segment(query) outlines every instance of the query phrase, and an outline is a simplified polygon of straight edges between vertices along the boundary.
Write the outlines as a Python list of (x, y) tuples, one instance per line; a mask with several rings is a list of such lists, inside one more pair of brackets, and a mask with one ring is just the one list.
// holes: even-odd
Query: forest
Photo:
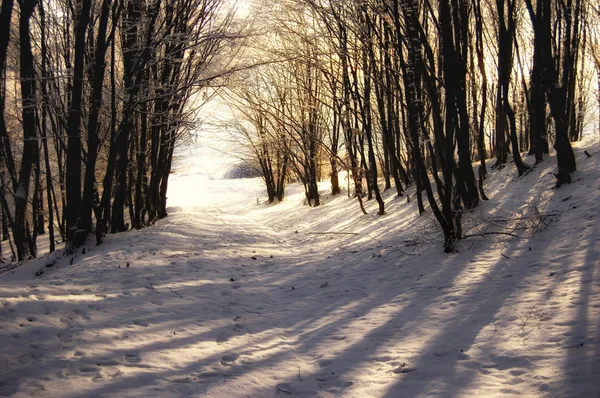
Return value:
[[(307, 204), (319, 206), (318, 181), (330, 177), (332, 195), (340, 193), (339, 172), (347, 171), (348, 193), (354, 195), (364, 213), (363, 198), (377, 200), (380, 216), (386, 212), (381, 192), (393, 188), (402, 197), (407, 186), (415, 185), (419, 212), (432, 211), (445, 235), (445, 252), (454, 251), (454, 242), (461, 237), (461, 214), (475, 209), (481, 200), (487, 200), (483, 185), (489, 169), (514, 168), (521, 177), (542, 161), (552, 145), (557, 154), (556, 189), (569, 182), (577, 166), (571, 143), (600, 130), (598, 115), (600, 79), (598, 39), (598, 6), (586, 1), (439, 1), (361, 1), (351, 6), (342, 1), (310, 1), (282, 2), (274, 13), (275, 27), (265, 34), (269, 44), (263, 47), (264, 57), (274, 62), (249, 70), (224, 94), (236, 116), (235, 123), (227, 125), (238, 142), (244, 143), (265, 180), (269, 202), (284, 199), (286, 180), (300, 181), (305, 187)], [(523, 152), (536, 156), (528, 164), (522, 157)]]
[[(363, 200), (377, 200), (380, 214), (386, 213), (381, 191), (393, 188), (399, 197), (413, 184), (420, 214), (430, 208), (444, 233), (446, 251), (454, 250), (455, 240), (461, 239), (461, 214), (477, 207), (486, 197), (484, 183), (488, 170), (514, 166), (520, 177), (536, 166), (553, 147), (557, 154), (556, 187), (569, 183), (577, 166), (571, 143), (600, 130), (600, 8), (590, 0), (443, 0), (436, 4), (427, 0), (365, 0), (351, 4), (340, 0), (293, 0), (231, 4), (223, 0), (89, 0), (3, 0), (1, 13), (0, 188), (3, 251), (15, 261), (38, 256), (37, 239), (47, 239), (51, 253), (59, 242), (67, 242), (66, 251), (75, 251), (92, 234), (100, 245), (105, 234), (143, 228), (166, 216), (167, 189), (175, 148), (188, 144), (201, 124), (201, 106), (217, 96), (229, 111), (228, 119), (220, 121), (224, 136), (232, 137), (248, 162), (263, 175), (269, 202), (284, 200), (286, 183), (298, 180), (305, 186), (307, 205), (319, 206), (318, 181), (330, 178), (332, 195), (340, 194), (340, 172), (347, 172), (348, 190), (364, 213)], [(523, 161), (523, 151), (535, 156), (535, 163)]]
[(2, 218), (3, 240), (9, 243), (4, 249), (14, 259), (23, 260), (37, 255), (37, 239), (47, 235), (50, 253), (55, 250), (57, 242), (67, 242), (67, 251), (73, 251), (82, 245), (90, 234), (95, 234), (98, 245), (105, 234), (138, 229), (166, 216), (166, 194), (175, 146), (181, 141), (185, 141), (197, 122), (195, 117), (201, 101), (194, 96), (221, 78), (228, 68), (223, 55), (237, 36), (231, 10), (223, 12), (222, 1), (107, 1), (2, 0), (0, 52), (1, 80), (0, 144)]
[(600, 395), (600, 89), (600, 6), (593, 0), (1, 0), (0, 25), (0, 397), (25, 398), (140, 397), (449, 397), (591, 397)]

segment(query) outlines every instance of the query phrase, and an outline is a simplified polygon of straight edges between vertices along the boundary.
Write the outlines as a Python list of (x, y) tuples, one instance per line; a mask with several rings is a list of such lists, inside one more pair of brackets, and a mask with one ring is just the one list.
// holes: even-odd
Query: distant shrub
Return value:
[(237, 179), (252, 178), (261, 177), (262, 175), (259, 169), (247, 163), (240, 163), (235, 165), (229, 170), (224, 174), (224, 179)]

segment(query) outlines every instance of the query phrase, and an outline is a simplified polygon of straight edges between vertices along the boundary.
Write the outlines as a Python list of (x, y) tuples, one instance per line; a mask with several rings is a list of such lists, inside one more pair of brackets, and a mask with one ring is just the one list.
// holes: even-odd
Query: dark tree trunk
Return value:
[(455, 250), (454, 245), (455, 233), (453, 220), (454, 216), (452, 205), (453, 188), (452, 177), (454, 166), (454, 149), (456, 109), (453, 101), (454, 95), (454, 88), (451, 82), (454, 71), (454, 66), (452, 63), (455, 57), (454, 53), (453, 34), (450, 8), (447, 0), (440, 0), (440, 15), (442, 42), (443, 75), (448, 83), (446, 86), (446, 121), (445, 125), (446, 135), (446, 164), (444, 168), (444, 200), (442, 206), (443, 219), (446, 226), (444, 231), (445, 241), (444, 247), (446, 252), (450, 252)]
[(4, 115), (6, 84), (5, 72), (7, 52), (9, 40), (13, 6), (13, 0), (3, 0), (0, 12), (0, 178), (0, 195), (1, 205), (0, 207), (2, 227), (1, 232), (3, 241), (9, 240), (9, 223), (10, 213), (8, 204), (6, 200), (7, 187), (5, 186), (4, 171), (5, 164), (9, 172), (10, 179), (15, 190), (18, 184), (15, 178), (16, 174), (9, 169), (14, 167), (14, 162), (12, 159), (12, 155), (8, 133), (6, 128)]
[(477, 149), (480, 160), (479, 175), (479, 182), (480, 194), (484, 199), (485, 195), (483, 189), (483, 181), (486, 177), (487, 173), (486, 160), (485, 140), (484, 136), (485, 128), (485, 119), (488, 101), (487, 96), (488, 85), (487, 82), (487, 75), (484, 60), (483, 27), (483, 19), (481, 13), (481, 0), (477, 0), (474, 8), (476, 16), (476, 48), (478, 65), (482, 80), (482, 90), (481, 97), (482, 103), (481, 107), (477, 132)]
[[(454, 49), (451, 53), (453, 58), (444, 58), (444, 80), (447, 91), (449, 85), (454, 85), (452, 92), (454, 103), (457, 111), (455, 123), (459, 162), (459, 172), (460, 178), (457, 182), (459, 189), (464, 189), (461, 199), (467, 211), (479, 205), (479, 195), (470, 155), (470, 126), (468, 114), (466, 77), (467, 73), (468, 29), (469, 19), (467, 1), (452, 0), (452, 7), (454, 38)], [(449, 61), (455, 70), (450, 72), (446, 65)], [(445, 45), (449, 45), (452, 41), (444, 41)], [(441, 28), (445, 31), (443, 22)]]
[(378, 214), (381, 215), (385, 214), (385, 207), (378, 184), (378, 171), (373, 142), (372, 131), (371, 83), (371, 74), (367, 71), (371, 70), (369, 63), (368, 53), (372, 53), (371, 23), (368, 16), (367, 10), (363, 8), (363, 12), (366, 32), (365, 42), (368, 47), (368, 52), (363, 50), (362, 61), (363, 70), (367, 72), (363, 74), (364, 93), (363, 116), (363, 127), (368, 147), (368, 152), (369, 168), (371, 183), (371, 187), (375, 195), (379, 208)]
[[(105, 72), (106, 66), (105, 58), (107, 49), (109, 44), (106, 37), (108, 25), (110, 6), (110, 0), (104, 0), (102, 4), (100, 17), (98, 27), (97, 39), (94, 59), (95, 61), (93, 77), (92, 90), (90, 101), (90, 110), (88, 118), (87, 129), (88, 146), (86, 167), (83, 196), (80, 218), (80, 227), (89, 234), (92, 229), (92, 212), (94, 200), (94, 196), (97, 191), (95, 176), (99, 142), (98, 135), (98, 127), (99, 115), (102, 104)], [(117, 21), (113, 21), (113, 29), (110, 36), (114, 35)]]
[(126, 130), (122, 131), (116, 145), (117, 145), (119, 154), (116, 166), (116, 186), (115, 195), (111, 211), (112, 215), (111, 220), (111, 233), (123, 232), (128, 229), (124, 218), (125, 201), (127, 192), (127, 176), (129, 161), (128, 150), (129, 138), (128, 133), (137, 134), (134, 130), (135, 124), (132, 122), (127, 124)]
[[(342, 77), (343, 93), (341, 123), (345, 138), (345, 146), (350, 162), (350, 166), (355, 186), (355, 194), (362, 212), (366, 215), (367, 214), (362, 201), (362, 192), (361, 175), (356, 156), (355, 145), (353, 145), (353, 130), (350, 123), (350, 103), (351, 91), (350, 80), (348, 72), (348, 58), (347, 31), (345, 26), (339, 15), (335, 15), (338, 29), (339, 49), (339, 54), (341, 59)], [(350, 189), (348, 193), (350, 196)]]
[[(146, 164), (147, 134), (147, 117), (146, 112), (142, 112), (141, 116), (141, 135), (138, 143), (137, 158), (137, 175), (135, 181), (135, 209), (132, 226), (137, 229), (141, 229), (145, 223), (142, 219), (142, 212), (144, 205), (144, 184), (147, 178), (146, 175)], [(145, 105), (143, 105), (143, 110), (147, 109)]]
[(18, 260), (23, 261), (28, 252), (28, 245), (26, 221), (26, 209), (29, 196), (29, 188), (37, 141), (35, 115), (36, 101), (34, 61), (31, 47), (30, 34), (30, 20), (36, 5), (36, 0), (20, 0), (21, 9), (19, 27), (21, 76), (21, 91), (23, 102), (22, 112), (23, 134), (24, 142), (18, 184), (15, 194), (15, 215), (13, 225), (13, 237), (17, 251)]
[[(513, 65), (513, 47), (515, 31), (512, 0), (496, 0), (498, 16), (499, 35), (498, 56), (498, 99), (499, 103), (498, 107), (503, 106), (498, 117), (508, 117), (510, 125), (510, 133), (513, 158), (520, 177), (529, 167), (523, 161), (520, 155), (516, 126), (515, 113), (509, 101), (509, 95), (510, 75)], [(497, 124), (497, 126), (505, 124), (505, 120), (500, 120)], [(508, 14), (505, 19), (505, 13)]]
[(3, 0), (0, 12), (0, 85), (1, 92), (0, 99), (0, 149), (3, 162), (5, 163), (13, 191), (16, 191), (18, 184), (17, 174), (11, 146), (10, 138), (6, 127), (4, 113), (5, 102), (6, 76), (5, 72), (7, 56), (7, 51), (9, 42), (12, 13), (14, 4), (12, 0)]
[[(418, 65), (423, 65), (420, 48), (421, 44), (419, 36), (419, 24), (416, 12), (416, 5), (413, 0), (408, 0), (402, 3), (402, 10), (406, 26), (406, 34), (407, 60), (405, 64), (402, 54), (404, 49), (398, 48), (403, 73), (404, 89), (407, 106), (408, 129), (411, 139), (411, 145), (418, 146), (420, 132), (422, 128), (421, 123), (422, 104), (418, 99), (417, 89), (420, 85), (417, 72)], [(443, 231), (444, 237), (444, 251), (450, 252), (455, 250), (454, 239), (455, 241), (452, 208), (445, 202), (451, 199), (451, 193), (445, 192), (444, 206), (441, 212), (435, 199), (420, 150), (412, 150), (415, 167), (415, 179), (419, 180), (420, 186), (425, 189), (430, 206)], [(398, 37), (400, 37), (399, 0), (393, 0), (393, 14), (395, 18), (394, 22)], [(444, 174), (446, 189), (452, 189), (452, 167), (447, 167)], [(453, 148), (453, 136), (446, 144), (448, 148)], [(447, 160), (453, 163), (453, 157), (446, 154)]]
[(81, 116), (83, 93), (83, 82), (85, 66), (84, 59), (86, 48), (86, 33), (90, 17), (91, 0), (81, 0), (80, 6), (81, 10), (77, 17), (77, 23), (74, 50), (74, 59), (73, 80), (67, 130), (68, 138), (66, 169), (66, 189), (67, 207), (65, 211), (66, 215), (67, 239), (71, 241), (77, 228), (77, 222), (79, 214), (81, 202), (81, 181), (82, 163), (81, 156), (82, 152), (81, 137)]
[(333, 117), (333, 127), (331, 133), (331, 145), (329, 158), (330, 162), (331, 170), (330, 183), (331, 181), (332, 197), (341, 193), (341, 188), (339, 182), (338, 157), (339, 135), (340, 135), (339, 128), (340, 129), (338, 100), (336, 91), (337, 89), (337, 84), (334, 82), (330, 83), (332, 87), (334, 108)]
[[(396, 153), (396, 149), (394, 133), (394, 126), (397, 125), (397, 116), (394, 110), (395, 93), (394, 88), (400, 86), (394, 84), (391, 71), (392, 67), (390, 52), (390, 35), (391, 37), (390, 27), (386, 24), (384, 28), (383, 56), (385, 73), (381, 73), (381, 87), (376, 94), (378, 105), (384, 145), (384, 150), (387, 154), (389, 161), (390, 172), (393, 178), (398, 197), (403, 196), (404, 189), (401, 182), (400, 174), (404, 171)], [(372, 60), (373, 65), (375, 61), (374, 54)], [(405, 177), (405, 183), (409, 183)]]
[[(2, 76), (4, 76), (5, 66), (6, 68), (6, 62), (7, 52), (10, 35), (10, 30), (12, 17), (13, 5), (14, 5), (13, 0), (3, 0), (0, 11), (0, 71)], [(4, 102), (4, 99), (1, 101)]]
[(117, 107), (116, 106), (116, 90), (115, 67), (115, 40), (112, 40), (111, 47), (111, 71), (110, 75), (111, 93), (111, 123), (109, 143), (109, 152), (103, 184), (103, 192), (99, 204), (97, 221), (96, 226), (96, 245), (102, 244), (102, 237), (107, 231), (108, 220), (110, 219), (110, 204), (112, 185), (114, 174), (114, 161), (116, 155), (115, 142), (117, 133), (116, 128)]
[[(550, 30), (551, 28), (551, 19), (550, 0), (538, 0), (538, 11), (535, 23), (538, 27), (536, 34), (537, 45), (541, 45), (543, 49), (543, 79), (550, 108), (551, 113), (554, 120), (556, 132), (556, 137), (554, 147), (557, 153), (558, 173), (556, 174), (558, 187), (565, 183), (571, 183), (571, 178), (570, 174), (576, 170), (576, 165), (575, 156), (570, 143), (568, 135), (568, 113), (567, 94), (566, 87), (559, 85), (557, 70), (553, 61)], [(570, 68), (569, 64), (565, 63), (562, 68)], [(568, 73), (568, 71), (563, 71), (563, 73)]]
[[(531, 73), (531, 88), (529, 114), (530, 154), (535, 154), (536, 164), (543, 160), (543, 154), (548, 152), (548, 145), (546, 137), (546, 128), (545, 124), (546, 118), (546, 110), (545, 89), (543, 85), (542, 54), (542, 47), (538, 44), (534, 44), (533, 65)], [(534, 33), (536, 28), (534, 25)]]

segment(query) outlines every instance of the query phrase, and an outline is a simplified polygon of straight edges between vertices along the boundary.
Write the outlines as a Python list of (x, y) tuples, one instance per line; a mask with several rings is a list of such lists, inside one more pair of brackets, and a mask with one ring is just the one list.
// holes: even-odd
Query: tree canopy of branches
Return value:
[[(289, 0), (276, 2), (256, 2), (255, 15), (269, 21), (272, 28), (259, 35), (257, 50), (268, 62), (249, 72), (228, 91), (227, 100), (233, 104), (238, 121), (235, 128), (252, 149), (252, 155), (261, 166), (270, 200), (281, 199), (283, 192), (275, 181), (285, 181), (287, 173), (305, 185), (307, 204), (319, 205), (317, 178), (329, 173), (333, 196), (341, 192), (338, 171), (348, 171), (348, 194), (357, 198), (364, 213), (363, 198), (377, 200), (380, 215), (386, 211), (380, 190), (394, 186), (398, 195), (404, 195), (405, 187), (414, 183), (419, 212), (432, 211), (445, 234), (445, 251), (454, 251), (456, 239), (462, 238), (461, 214), (477, 207), (486, 196), (482, 185), (487, 173), (486, 158), (496, 157), (493, 168), (506, 168), (510, 152), (519, 177), (536, 165), (526, 163), (520, 154), (528, 150), (539, 164), (552, 141), (558, 161), (557, 186), (570, 182), (577, 165), (570, 142), (580, 140), (594, 110), (589, 104), (592, 70), (598, 71), (598, 7), (587, 0), (498, 0), (489, 3), (478, 0), (362, 0), (354, 3), (341, 0)], [(475, 173), (472, 161), (479, 161), (479, 173)]]
[[(142, 228), (166, 216), (168, 183), (176, 146), (190, 136), (203, 98), (226, 85), (223, 96), (237, 119), (226, 126), (245, 146), (264, 179), (269, 202), (284, 199), (289, 180), (303, 183), (307, 205), (320, 206), (319, 182), (327, 175), (333, 196), (345, 190), (366, 215), (365, 200), (376, 200), (379, 215), (386, 213), (382, 191), (393, 188), (402, 197), (413, 184), (419, 213), (433, 213), (444, 234), (444, 250), (451, 253), (462, 236), (461, 215), (487, 200), (484, 190), (488, 158), (495, 158), (492, 169), (508, 168), (510, 153), (519, 177), (544, 160), (551, 142), (557, 158), (556, 188), (570, 182), (578, 166), (571, 144), (593, 129), (591, 116), (600, 109), (600, 9), (592, 0), (362, 0), (355, 2), (340, 0), (254, 0), (248, 17), (254, 29), (245, 54), (253, 68), (237, 67), (235, 59), (243, 29), (228, 0), (3, 0), (0, 12), (0, 202), (3, 241), (7, 241), (15, 260), (37, 255), (36, 238), (47, 231), (51, 251), (61, 239), (72, 253), (93, 233), (99, 245), (106, 234)], [(536, 157), (531, 162), (521, 156), (526, 152)]]
[(98, 245), (106, 233), (144, 227), (167, 215), (166, 206), (168, 182), (176, 146), (188, 137), (201, 102), (197, 94), (220, 81), (233, 66), (227, 57), (233, 53), (240, 31), (230, 5), (223, 0), (19, 0), (2, 1), (0, 45), (1, 98), (0, 105), (0, 192), (4, 241), (8, 238), (15, 259), (21, 260), (37, 254), (36, 239), (48, 226), (50, 249), (54, 251), (57, 238), (67, 241), (67, 249), (72, 251), (84, 243), (88, 235), (95, 232)]

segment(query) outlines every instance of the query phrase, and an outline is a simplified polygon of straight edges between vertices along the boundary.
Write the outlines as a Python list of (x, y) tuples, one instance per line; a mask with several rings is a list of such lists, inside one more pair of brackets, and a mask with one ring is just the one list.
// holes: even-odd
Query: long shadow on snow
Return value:
[[(315, 352), (314, 347), (322, 346), (371, 312), (385, 307), (392, 303), (400, 308), (385, 321), (378, 325), (368, 325), (366, 334), (322, 366), (322, 372), (335, 368), (339, 380), (365, 363), (380, 359), (387, 354), (380, 349), (388, 343), (411, 342), (406, 339), (414, 335), (414, 330), (406, 326), (407, 320), (427, 320), (427, 310), (452, 292), (435, 290), (454, 285), (454, 281), (465, 271), (469, 257), (468, 253), (458, 254), (465, 259), (462, 267), (456, 266), (450, 257), (441, 264), (430, 264), (407, 271), (407, 264), (396, 280), (374, 279), (366, 282), (361, 301), (357, 303), (354, 296), (344, 291), (345, 274), (359, 270), (362, 262), (352, 264), (353, 257), (366, 254), (362, 251), (358, 253), (345, 253), (345, 258), (327, 260), (316, 254), (304, 254), (280, 259), (301, 264), (296, 267), (324, 269), (310, 280), (304, 274), (295, 275), (274, 265), (266, 265), (266, 278), (244, 280), (242, 289), (262, 291), (266, 298), (280, 297), (280, 289), (285, 288), (289, 293), (284, 299), (289, 311), (269, 315), (272, 319), (270, 323), (252, 325), (250, 334), (257, 335), (273, 328), (278, 328), (273, 335), (265, 335), (251, 345), (259, 348), (222, 347), (221, 351), (174, 370), (157, 369), (132, 376), (124, 376), (88, 391), (84, 395), (118, 394), (129, 390), (132, 385), (138, 385), (167, 377), (184, 377), (195, 372), (201, 377), (204, 368), (215, 364), (223, 356), (234, 352), (242, 356), (260, 353), (280, 344), (272, 341), (282, 333), (290, 338), (300, 352)], [(401, 375), (396, 387), (388, 391), (388, 397), (396, 396), (408, 387), (412, 394), (427, 391), (435, 377), (411, 382), (409, 378), (435, 369), (435, 356), (431, 353), (446, 345), (448, 341), (456, 341), (456, 350), (462, 348), (466, 352), (479, 333), (493, 321), (493, 316), (507, 299), (515, 292), (514, 288), (527, 277), (527, 272), (504, 267), (505, 260), (501, 259), (488, 271), (489, 276), (501, 276), (509, 271), (514, 275), (506, 285), (501, 278), (492, 292), (487, 285), (478, 286), (465, 297), (461, 297), (462, 305), (474, 307), (467, 316), (444, 324), (433, 341), (420, 349), (419, 358), (408, 365), (417, 369), (416, 373)], [(173, 274), (168, 283), (181, 284), (185, 287), (176, 289), (184, 298), (171, 297), (167, 291), (157, 294), (147, 288), (145, 293), (148, 299), (160, 297), (168, 301), (171, 314), (140, 314), (135, 317), (167, 335), (175, 329), (193, 329), (198, 323), (189, 320), (190, 310), (197, 309), (197, 286), (184, 275)], [(181, 336), (164, 341), (139, 345), (136, 350), (147, 355), (158, 350), (181, 348), (212, 340), (221, 334), (234, 334), (231, 315), (256, 309), (239, 303), (227, 314), (213, 312), (212, 317), (202, 314), (204, 323), (229, 322), (224, 325), (196, 334)], [(457, 366), (463, 357), (458, 355), (450, 359), (453, 372), (442, 382), (455, 387), (466, 386), (477, 373), (477, 369), (461, 372)], [(281, 351), (252, 364), (250, 371), (275, 366), (286, 359), (286, 353)], [(343, 386), (333, 380), (314, 384), (312, 391), (325, 390), (340, 392)], [(408, 274), (419, 279), (404, 292), (394, 291), (394, 285)], [(313, 319), (297, 323), (288, 316), (293, 312), (303, 310), (317, 314)], [(211, 290), (202, 294), (216, 293), (233, 289), (230, 283), (210, 283)], [(124, 357), (125, 349), (86, 358), (91, 362), (107, 357)], [(237, 365), (222, 371), (223, 377), (234, 377), (246, 369)], [(127, 306), (128, 297), (124, 296), (105, 303), (117, 309)], [(396, 267), (392, 262), (386, 263), (374, 259), (373, 276), (379, 267)], [(284, 370), (290, 385), (296, 383), (296, 369)], [(186, 239), (201, 240), (207, 238), (205, 233), (191, 234), (185, 230)], [(511, 259), (522, 253), (515, 242), (511, 252), (505, 252)], [(427, 302), (419, 301), (422, 296), (416, 293), (428, 290), (433, 293)], [(102, 322), (84, 325), (86, 331), (95, 328), (102, 331)], [(24, 338), (33, 340), (39, 334), (32, 328)], [(352, 308), (346, 314), (336, 315), (338, 308)], [(593, 241), (587, 259), (594, 260)], [(248, 263), (247, 257), (241, 255), (236, 259), (241, 263)], [(75, 311), (81, 306), (74, 303), (67, 311)], [(391, 353), (400, 358), (403, 354), (402, 349)], [(18, 377), (19, 367), (8, 372)], [(478, 303), (474, 300), (482, 296), (487, 296), (483, 302)], [(163, 315), (170, 317), (168, 325), (164, 325)], [(17, 309), (16, 314), (26, 313), (27, 308)], [(501, 367), (502, 358), (492, 358)], [(0, 341), (5, 341), (10, 336), (0, 335)], [(320, 288), (320, 283), (329, 282), (328, 287)], [(383, 240), (384, 244), (393, 243), (394, 239)], [(109, 322), (113, 322), (122, 314), (116, 314)], [(337, 319), (333, 322), (325, 321), (332, 316)], [(569, 362), (578, 361), (580, 357), (572, 357)], [(394, 333), (387, 333), (387, 328), (394, 328)], [(264, 239), (256, 239), (255, 243), (264, 243)], [(372, 352), (364, 347), (376, 347)], [(315, 362), (319, 364), (319, 357), (315, 355)], [(92, 347), (95, 341), (86, 341)], [(259, 346), (271, 342), (271, 346)], [(536, 252), (545, 249), (536, 247)], [(523, 364), (529, 363), (524, 357)], [(488, 313), (490, 307), (495, 311)]]

